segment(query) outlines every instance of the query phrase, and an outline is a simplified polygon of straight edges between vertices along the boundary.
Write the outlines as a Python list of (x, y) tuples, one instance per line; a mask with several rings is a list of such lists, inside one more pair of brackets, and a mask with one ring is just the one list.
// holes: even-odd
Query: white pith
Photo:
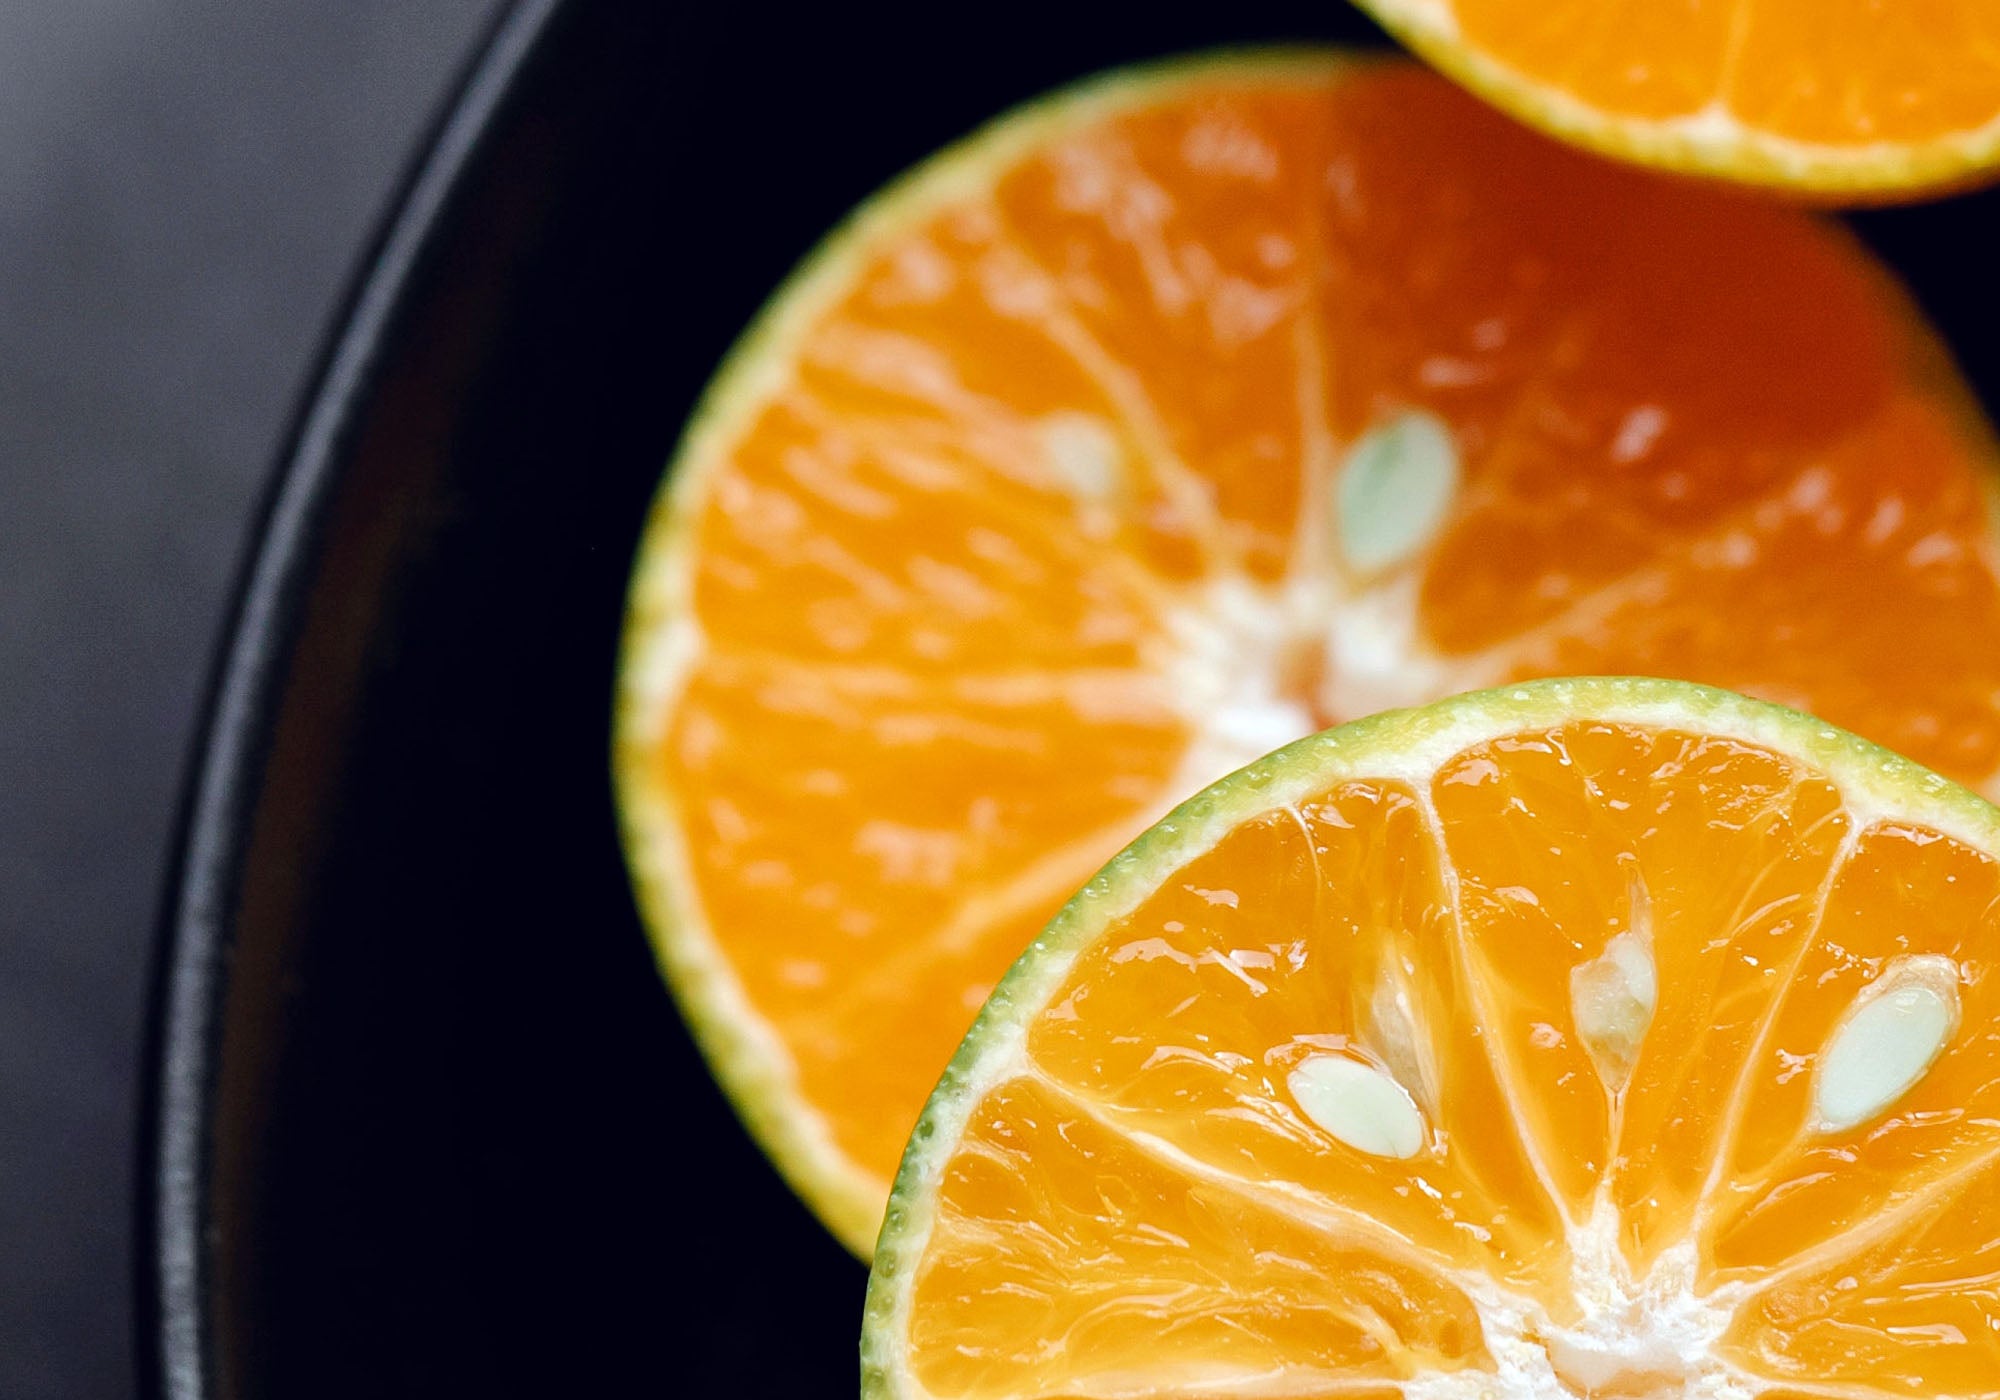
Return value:
[(1610, 1203), (1600, 1201), (1591, 1214), (1568, 1234), (1572, 1263), (1570, 1285), (1583, 1316), (1567, 1327), (1552, 1323), (1539, 1303), (1505, 1292), (1481, 1274), (1454, 1277), (1480, 1317), (1492, 1368), (1430, 1374), (1399, 1384), (1407, 1400), (1577, 1400), (1614, 1395), (1622, 1400), (1747, 1400), (1775, 1383), (1738, 1372), (1716, 1354), (1715, 1346), (1731, 1323), (1741, 1290), (1698, 1293), (1694, 1245), (1684, 1242), (1665, 1250), (1645, 1277), (1634, 1279), (1617, 1247), (1619, 1217)]
[[(1264, 754), (1324, 727), (1325, 723), (1419, 703), (1500, 680), (1498, 668), (1487, 658), (1448, 659), (1434, 652), (1419, 635), (1419, 592), (1428, 551), (1450, 520), (1459, 478), (1456, 460), (1437, 460), (1453, 451), (1448, 428), (1430, 415), (1407, 413), (1393, 417), (1343, 450), (1309, 426), (1307, 456), (1320, 458), (1315, 480), (1302, 492), (1288, 569), (1273, 583), (1227, 572), (1181, 594), (1164, 618), (1170, 651), (1162, 667), (1169, 694), (1187, 719), (1193, 739), (1171, 789), (1193, 792)], [(1324, 660), (1311, 693), (1301, 695), (1284, 670), (1301, 653), (1315, 653)], [(1359, 469), (1374, 479), (1365, 497), (1339, 489)], [(1413, 491), (1397, 490), (1399, 469), (1419, 478)], [(1395, 461), (1394, 447), (1409, 441), (1415, 449), (1406, 462)]]
[[(1027, 1030), (1085, 947), (1145, 897), (1153, 879), (1184, 864), (1252, 816), (1294, 805), (1342, 781), (1389, 776), (1423, 788), (1452, 755), (1504, 733), (1531, 730), (1586, 714), (1602, 722), (1724, 733), (1809, 763), (1834, 783), (1857, 825), (1835, 856), (1836, 867), (1852, 854), (1861, 830), (1883, 822), (1921, 825), (1980, 849), (2000, 849), (2000, 814), (1969, 794), (1901, 760), (1806, 718), (1711, 691), (1645, 681), (1570, 680), (1533, 683), (1378, 719), (1312, 738), (1220, 785), (1176, 811), (1151, 849), (1136, 845), (1059, 919), (996, 995), (931, 1104), (903, 1167), (870, 1294), (865, 1393), (926, 1397), (899, 1350), (909, 1327), (914, 1267), (927, 1248), (937, 1181), (969, 1116), (995, 1087), (1017, 1077), (1042, 1077), (1027, 1055)], [(1479, 1316), (1488, 1362), (1455, 1372), (1428, 1371), (1385, 1384), (1412, 1400), (1731, 1400), (1802, 1387), (1738, 1368), (1720, 1344), (1740, 1312), (1768, 1282), (1704, 1283), (1694, 1234), (1665, 1246), (1636, 1278), (1619, 1247), (1622, 1219), (1602, 1190), (1564, 1230), (1575, 1319), (1559, 1325), (1541, 1304), (1477, 1271), (1430, 1266), (1464, 1293)], [(1373, 1029), (1356, 1049), (1378, 1062), (1419, 1102), (1431, 1040), (1392, 977), (1376, 986), (1363, 1021)], [(1644, 1006), (1654, 967), (1642, 895), (1636, 891), (1631, 916), (1592, 959), (1632, 1006)], [(1238, 1373), (1203, 1379), (1202, 1395), (1316, 1395), (1386, 1385), (1374, 1379), (1310, 1384), (1296, 1373)], [(1836, 1024), (1851, 1024), (1856, 1010), (1912, 985), (1935, 989), (1956, 972), (1927, 955), (1891, 963)], [(1180, 1383), (1166, 1371), (1160, 1377), (1120, 1376), (1116, 1395), (1140, 1397)], [(1866, 1400), (1866, 1388), (1805, 1384), (1806, 1392)], [(1098, 1397), (1100, 1388), (1080, 1377), (1073, 1392)]]
[[(1416, 574), (1411, 570), (1361, 589), (1351, 589), (1329, 571), (1299, 572), (1276, 584), (1260, 584), (1237, 575), (1216, 579), (1186, 592), (1165, 619), (1172, 648), (1162, 667), (1166, 693), (1186, 720), (1192, 740), (1168, 791), (1188, 793), (1322, 727), (1322, 715), (1343, 719), (1422, 703), (1438, 695), (1476, 688), (1495, 679), (1475, 663), (1438, 658), (1417, 637)], [(1324, 648), (1326, 679), (1311, 696), (1298, 695), (1287, 683), (1285, 664), (1303, 648)]]
[[(1602, 1191), (1585, 1217), (1568, 1225), (1569, 1293), (1582, 1315), (1567, 1323), (1556, 1323), (1541, 1302), (1500, 1285), (1485, 1272), (1435, 1268), (1467, 1297), (1478, 1316), (1490, 1366), (1431, 1372), (1393, 1383), (1407, 1400), (1749, 1400), (1768, 1390), (1793, 1391), (1797, 1385), (1741, 1371), (1717, 1347), (1755, 1287), (1739, 1283), (1703, 1288), (1695, 1242), (1685, 1238), (1661, 1250), (1644, 1276), (1635, 1276), (1619, 1246), (1623, 1218)], [(1294, 1068), (1286, 1083), (1308, 1119), (1356, 1150), (1378, 1157), (1407, 1157), (1424, 1148), (1427, 1130), (1411, 1076), (1340, 1055), (1316, 1055)], [(1625, 1073), (1638, 1052), (1658, 991), (1649, 933), (1643, 926), (1613, 935), (1602, 953), (1575, 969), (1610, 992), (1579, 1007), (1609, 1006), (1609, 1022), (1593, 1028), (1586, 1010), (1576, 1029), (1585, 1041), (1604, 1032), (1618, 1037)], [(1949, 959), (1926, 955), (1897, 960), (1858, 995), (1834, 1033), (1836, 1040), (1864, 1011), (1912, 989), (1942, 998), (1959, 971)], [(1390, 1065), (1430, 1058), (1424, 1030), (1386, 983), (1377, 989), (1374, 1022), (1390, 1031), (1386, 1044), (1364, 1047)], [(1017, 1039), (993, 1078), (1047, 1082), (1025, 1057), (1025, 1042)], [(1259, 1379), (1220, 1373), (1203, 1393), (1250, 1398), (1265, 1392)], [(1128, 1377), (1132, 1396), (1150, 1395), (1158, 1388), (1143, 1376)], [(905, 1395), (927, 1394), (907, 1375), (899, 1381)], [(1930, 1048), (1926, 1068), (1946, 1046), (1941, 1036)], [(1615, 1076), (1604, 1087), (1614, 1097), (1623, 1085)], [(1271, 1394), (1293, 1394), (1281, 1384)], [(1187, 1382), (1177, 1372), (1169, 1385)]]
[[(1443, 1271), (1470, 1299), (1480, 1319), (1494, 1369), (1431, 1374), (1399, 1386), (1408, 1400), (1573, 1400), (1612, 1395), (1622, 1400), (1736, 1400), (1788, 1385), (1743, 1372), (1715, 1350), (1752, 1288), (1741, 1284), (1702, 1289), (1695, 1243), (1685, 1238), (1662, 1251), (1644, 1277), (1635, 1278), (1618, 1246), (1622, 1221), (1616, 1206), (1601, 1193), (1588, 1216), (1568, 1228), (1571, 1294), (1584, 1315), (1569, 1325), (1556, 1325), (1536, 1301), (1498, 1288), (1486, 1274)], [(1918, 1084), (1958, 1031), (1957, 964), (1936, 954), (1896, 958), (1856, 996), (1830, 1038), (1815, 1093), (1816, 1131), (1827, 1135), (1866, 1125)], [(1617, 1075), (1606, 1079), (1606, 1089), (1616, 1096), (1639, 1050), (1656, 996), (1656, 970), (1645, 928), (1615, 934), (1598, 957), (1577, 967), (1571, 984), (1592, 983), (1600, 990), (1578, 1001), (1578, 1034), (1587, 1041), (1607, 1029), (1616, 1039)], [(1833, 1122), (1824, 1108), (1828, 1081), (1882, 1058), (1910, 1067), (1871, 1092), (1845, 1095), (1852, 1108)], [(1899, 1004), (1918, 1008), (1870, 1032), (1867, 1017)], [(1858, 1054), (1844, 1066), (1834, 1052), (1845, 1040)], [(1598, 1010), (1609, 1019), (1595, 1031), (1585, 1022)]]
[[(1393, 432), (1419, 426), (1417, 469), (1435, 441), (1450, 443), (1448, 426), (1424, 413), (1393, 413), (1351, 445), (1333, 441), (1303, 384), (1305, 453), (1308, 470), (1285, 573), (1269, 582), (1229, 570), (1167, 595), (1161, 618), (1165, 645), (1153, 662), (1168, 700), (1180, 710), (1192, 737), (1168, 795), (1195, 791), (1276, 748), (1334, 723), (1505, 683), (1552, 638), (1600, 624), (1603, 606), (1646, 572), (1602, 586), (1520, 637), (1501, 637), (1481, 651), (1446, 654), (1423, 635), (1421, 595), (1431, 550), (1452, 523), (1455, 499), (1432, 488), (1441, 483), (1462, 488), (1456, 468), (1432, 473), (1409, 495), (1377, 494), (1373, 500), (1390, 513), (1359, 519), (1342, 511), (1340, 484), (1356, 465), (1381, 467), (1370, 450)], [(1760, 498), (1684, 546), (1692, 557), (1712, 542), (1735, 537), (1763, 504)], [(1317, 683), (1304, 693), (1287, 676), (1287, 666), (1303, 652), (1323, 657)], [(1375, 530), (1393, 537), (1396, 548), (1378, 553), (1357, 544)], [(1976, 784), (1984, 796), (2000, 798), (2000, 768)]]
[[(1643, 1277), (1635, 1277), (1618, 1245), (1623, 1220), (1607, 1194), (1600, 1193), (1587, 1216), (1567, 1227), (1571, 1295), (1583, 1316), (1558, 1325), (1538, 1301), (1502, 1288), (1484, 1273), (1440, 1269), (1470, 1300), (1480, 1320), (1493, 1368), (1433, 1373), (1399, 1385), (1407, 1400), (1574, 1400), (1578, 1397), (1743, 1400), (1784, 1384), (1740, 1371), (1716, 1350), (1751, 1288), (1741, 1284), (1702, 1289), (1694, 1240), (1685, 1238), (1662, 1251)], [(1830, 1038), (1815, 1099), (1819, 1133), (1843, 1132), (1876, 1118), (1919, 1082), (1958, 1030), (1958, 966), (1946, 957), (1919, 955), (1896, 959), (1854, 999)], [(1608, 939), (1602, 952), (1571, 969), (1575, 1031), (1589, 1047), (1609, 1097), (1618, 1098), (1641, 1051), (1657, 1000), (1657, 970), (1643, 889), (1635, 889), (1630, 926)], [(1288, 1086), (1308, 1117), (1342, 1142), (1375, 1156), (1411, 1156), (1424, 1124), (1412, 1096), (1391, 1073), (1338, 1056), (1315, 1056), (1293, 1072)], [(1824, 1105), (1828, 1081), (1853, 1070), (1834, 1055), (1844, 1040), (1870, 1062), (1885, 1058), (1913, 1066), (1837, 1121), (1829, 1121)], [(1870, 1031), (1869, 1015), (1919, 1002), (1918, 1011)], [(1424, 1033), (1406, 1014), (1392, 1019), (1396, 1039)], [(1306, 1071), (1329, 1066), (1343, 1070), (1305, 1086)], [(1408, 1120), (1397, 1122), (1398, 1098), (1382, 1091), (1377, 1081), (1394, 1086)], [(1411, 1051), (1367, 1046), (1385, 1059)], [(1344, 1102), (1335, 1095), (1340, 1087), (1360, 1091)]]
[[(1193, 738), (1179, 772), (1158, 794), (1162, 806), (1334, 718), (1343, 719), (1496, 682), (1515, 671), (1501, 656), (1439, 657), (1425, 644), (1418, 627), (1425, 534), (1372, 574), (1342, 569), (1329, 504), (1321, 502), (1300, 539), (1299, 564), (1273, 583), (1226, 571), (1180, 597), (1163, 620), (1168, 639), (1153, 669), (1180, 705)], [(628, 782), (620, 799), (638, 839), (627, 839), (662, 959), (729, 1093), (795, 1186), (854, 1250), (867, 1255), (887, 1183), (841, 1149), (827, 1113), (803, 1095), (785, 1039), (752, 1003), (693, 893), (675, 810)], [(1156, 100), (1167, 84), (1149, 77), (1118, 80), (1081, 100), (1065, 95), (1027, 120), (1015, 118), (870, 208), (799, 284), (780, 294), (776, 315), (732, 361), (681, 453), (669, 504), (685, 517), (696, 513), (728, 440), (758, 401), (781, 390), (786, 361), (782, 350), (848, 276), (869, 239), (942, 199), (983, 195), (989, 170), (1043, 140), (1048, 130), (1137, 99)], [(686, 572), (695, 555), (688, 541), (655, 524), (635, 587), (621, 712), (632, 740), (645, 740), (644, 720), (668, 715), (667, 694), (699, 659), (703, 640), (692, 624)], [(1039, 441), (1058, 477), (1082, 503), (1101, 502), (1136, 464), (1124, 441), (1084, 415), (1056, 414), (1040, 422)], [(1287, 685), (1286, 659), (1301, 643), (1326, 647), (1330, 681), (1302, 700)], [(1429, 761), (1421, 744), (1390, 766), (1417, 775)], [(1421, 1077), (1390, 1066), (1421, 1105), (1428, 1105)], [(1335, 479), (1336, 445), (1322, 443), (1321, 483)], [(1315, 56), (1301, 70), (1323, 75), (1339, 65)], [(677, 624), (649, 629), (638, 618), (672, 616)]]

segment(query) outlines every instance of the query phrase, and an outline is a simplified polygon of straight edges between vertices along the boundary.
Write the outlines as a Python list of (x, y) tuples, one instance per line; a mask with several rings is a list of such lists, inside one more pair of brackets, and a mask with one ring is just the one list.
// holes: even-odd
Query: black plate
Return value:
[[(615, 848), (606, 759), (610, 680), (625, 579), (641, 517), (689, 404), (730, 340), (782, 274), (843, 211), (899, 169), (1017, 100), (1098, 67), (1223, 41), (1371, 36), (1337, 1), (1213, 6), (1210, 18), (1124, 20), (1065, 4), (898, 12), (535, 0), (501, 23), (367, 264), (287, 451), (220, 672), (167, 911), (141, 1267), (143, 1354), (156, 1393), (192, 1397), (687, 1394), (850, 1395), (864, 1270), (816, 1226), (758, 1155), (709, 1081), (651, 966)], [(2000, 232), (2000, 195), (1862, 219), (1914, 282), (1977, 380), (1992, 386), (2000, 334), (1987, 260)]]

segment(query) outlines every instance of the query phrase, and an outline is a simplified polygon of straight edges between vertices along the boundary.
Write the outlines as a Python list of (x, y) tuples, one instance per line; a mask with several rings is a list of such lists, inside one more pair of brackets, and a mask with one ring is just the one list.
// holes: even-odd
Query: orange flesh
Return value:
[[(2000, 1394), (2000, 1070), (2000, 864), (1930, 829), (1858, 819), (1826, 777), (1742, 739), (1580, 721), (1467, 748), (1422, 783), (1353, 780), (1241, 823), (1088, 942), (1027, 1028), (1018, 1064), (984, 1091), (943, 1164), (900, 1354), (933, 1397), (1138, 1393), (1314, 1395), (1397, 1382), (1407, 1395), (1719, 1394), (1982, 1395)], [(1914, 1086), (1853, 1129), (1819, 1127), (1811, 1097), (1826, 1049), (1860, 990), (1905, 954), (1951, 958), (1963, 1011), (1960, 1028)], [(1295, 1102), (1287, 1075), (1314, 1054), (1380, 1065), (1422, 1106), (1424, 1145), (1406, 1160), (1356, 1150)], [(1636, 929), (1657, 968), (1657, 1003), (1622, 1089), (1593, 1066), (1570, 975)], [(1463, 1370), (1492, 1380), (1463, 1389), (1438, 1377)]]
[[(968, 191), (868, 234), (850, 278), (766, 355), (768, 374), (675, 480), (687, 617), (636, 617), (636, 636), (692, 622), (695, 647), (620, 759), (628, 786), (672, 798), (678, 829), (634, 839), (684, 842), (686, 881), (673, 891), (779, 1047), (803, 1107), (882, 1194), (924, 1098), (986, 992), (1071, 890), (1146, 823), (1205, 781), (1296, 734), (1385, 706), (1535, 674), (1626, 673), (1698, 679), (1809, 709), (1972, 783), (1990, 783), (2000, 756), (2000, 605), (1989, 526), (1992, 447), (1939, 349), (1882, 271), (1836, 226), (1607, 166), (1544, 143), (1412, 67), (1219, 67), (1062, 123)], [(1334, 479), (1362, 435), (1415, 411), (1436, 416), (1454, 441), (1460, 482), (1440, 531), (1407, 560), (1365, 578), (1341, 554)], [(1585, 1101), (1559, 1119), (1566, 1134), (1598, 1132)], [(1656, 1207), (1663, 1230), (1686, 1209), (1684, 1181)]]
[(1605, 1), (1601, 0), (1449, 0), (1460, 40), (1512, 69), (1611, 116), (1663, 120), (1721, 110), (1746, 127), (1790, 140), (1839, 146), (1919, 142), (1983, 127), (2000, 115), (2000, 11), (1977, 0), (1926, 0), (1922, 3), (1883, 4), (1862, 0)]

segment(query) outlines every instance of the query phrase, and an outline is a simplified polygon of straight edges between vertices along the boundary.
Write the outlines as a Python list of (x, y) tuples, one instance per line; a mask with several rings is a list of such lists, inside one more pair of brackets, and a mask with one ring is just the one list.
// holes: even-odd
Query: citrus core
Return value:
[(1991, 784), (2000, 765), (2000, 598), (1992, 524), (1994, 444), (1942, 349), (1888, 275), (1836, 224), (1596, 162), (1525, 132), (1410, 63), (1297, 53), (1209, 59), (1103, 79), (1005, 118), (871, 202), (803, 268), (732, 354), (687, 432), (649, 527), (633, 588), (620, 680), (615, 763), (627, 850), (663, 965), (725, 1086), (798, 1189), (858, 1252), (870, 1247), (900, 1148), (929, 1089), (992, 983), (1076, 887), (1149, 821), (1221, 773), (1326, 724), (1487, 684), (1565, 672), (1659, 674), (1715, 683), (1811, 710), (1968, 782)]

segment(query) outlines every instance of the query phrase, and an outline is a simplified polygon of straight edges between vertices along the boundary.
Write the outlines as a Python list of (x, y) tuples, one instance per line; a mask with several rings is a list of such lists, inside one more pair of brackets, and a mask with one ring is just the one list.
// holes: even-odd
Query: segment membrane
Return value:
[(1876, 143), (1933, 141), (1986, 128), (2000, 102), (2000, 17), (1978, 4), (1877, 5), (1850, 0), (1810, 5), (1690, 0), (1627, 0), (1623, 3), (1534, 4), (1532, 0), (1453, 0), (1448, 7), (1464, 40), (1505, 67), (1602, 113), (1606, 120), (1658, 122), (1715, 148), (1745, 136), (1865, 152)]
[(1863, 1224), (1847, 1249), (1813, 1251), (1804, 1268), (1786, 1268), (1779, 1282), (1763, 1289), (1742, 1308), (1726, 1347), (1740, 1366), (1773, 1380), (1865, 1387), (1875, 1392), (1916, 1396), (1989, 1397), (2000, 1393), (2000, 1164), (1989, 1154), (1918, 1205), (1875, 1227)]
[[(1932, 831), (1887, 822), (1867, 829), (1832, 888), (1818, 938), (1802, 956), (1753, 1071), (1735, 1143), (1706, 1227), (1716, 1265), (1727, 1276), (1753, 1277), (1848, 1235), (1864, 1234), (1935, 1196), (1955, 1175), (2000, 1145), (2000, 980), (1993, 975), (2000, 936), (2000, 866), (1990, 857)], [(1960, 1029), (1915, 1083), (1881, 1114), (1844, 1129), (1822, 1130), (1813, 1101), (1816, 1076), (1837, 1029), (1896, 959), (1945, 959), (1959, 970)]]
[[(1686, 1230), (1729, 1114), (1735, 1082), (1768, 1007), (1813, 927), (1818, 896), (1849, 823), (1830, 784), (1790, 761), (1740, 741), (1589, 723), (1477, 745), (1444, 765), (1431, 785), (1445, 846), (1456, 872), (1463, 934), (1494, 1037), (1540, 1152), (1562, 1188), (1572, 1219), (1585, 1219), (1602, 1191), (1621, 1213), (1624, 1247), (1637, 1271)], [(1621, 939), (1649, 947), (1656, 1000), (1622, 1085), (1609, 1085), (1576, 1018), (1578, 970), (1613, 964)]]
[(929, 1246), (916, 1279), (910, 1338), (919, 1379), (932, 1394), (954, 1396), (1255, 1393), (1302, 1394), (1483, 1364), (1479, 1319), (1464, 1296), (1421, 1266), (1298, 1220), (1288, 1203), (1249, 1184), (1206, 1174), (1195, 1178), (1062, 1095), (1025, 1079), (998, 1085), (979, 1107), (944, 1172)]
[(1000, 180), (993, 201), (1008, 240), (1059, 288), (1063, 315), (1129, 377), (1128, 411), (1151, 426), (1150, 451), (1191, 468), (1215, 513), (1213, 527), (1229, 563), (1261, 579), (1276, 579), (1288, 566), (1303, 475), (1308, 466), (1297, 345), (1320, 266), (1312, 207), (1326, 168), (1321, 133), (1330, 129), (1327, 90), (1309, 78), (1201, 101), (1162, 104), (1068, 133)]
[[(1664, 182), (1550, 146), (1412, 65), (1351, 66), (1331, 59), (1210, 67), (1043, 107), (889, 197), (789, 292), (687, 439), (638, 595), (673, 646), (635, 645), (619, 764), (638, 842), (667, 849), (647, 905), (662, 944), (722, 971), (717, 1025), (740, 1020), (758, 1062), (737, 1087), (767, 1118), (818, 1121), (851, 1172), (886, 1182), (923, 1095), (990, 987), (1069, 888), (1193, 786), (1319, 721), (1533, 673), (1683, 675), (1802, 705), (1970, 781), (2000, 766), (1987, 435), (1911, 307), (1841, 232), (1782, 209)], [(1528, 1160), (1489, 1069), (1437, 1039), (1479, 979), (1414, 993), (1389, 962), (1363, 969), (1351, 1012), (1393, 1076), (1445, 1074), (1491, 1107), (1449, 1132), (1487, 1132), (1518, 1160), (1483, 1185), (1506, 1210), (1446, 1200), (1450, 1231), (1490, 1230), (1522, 1279), (1556, 1256), (1540, 1182), (1516, 1196), (1505, 1173), (1562, 1174)], [(1435, 425), (1429, 491), (1341, 515), (1338, 484), (1359, 443), (1409, 424)], [(1633, 1149), (1701, 1160), (1700, 1114)], [(1631, 1209), (1678, 1218), (1684, 1184), (1655, 1202), (1635, 1183)], [(1745, 938), (1784, 941), (1801, 894)], [(1570, 1209), (1599, 1160), (1556, 1189)], [(1744, 1012), (1733, 986), (1711, 988), (1725, 1017)], [(1359, 517), (1378, 556), (1339, 538)]]
[[(1028, 1052), (1043, 1073), (1103, 1106), (1108, 1121), (1159, 1139), (1216, 1170), (1280, 1187), (1324, 1208), (1333, 1203), (1380, 1223), (1431, 1257), (1526, 1289), (1552, 1288), (1565, 1272), (1562, 1223), (1518, 1141), (1508, 1099), (1496, 1082), (1479, 1034), (1479, 1015), (1458, 972), (1449, 904), (1416, 793), (1397, 782), (1357, 782), (1246, 824), (1189, 864), (1085, 950), (1029, 1034)], [(1430, 1130), (1423, 1146), (1406, 1157), (1366, 1151), (1300, 1108), (1287, 1080), (1302, 1066), (1329, 1055), (1373, 1066), (1408, 1093)]]
[[(944, 1161), (936, 1218), (917, 1268), (909, 1337), (917, 1378), (936, 1396), (1307, 1395), (1392, 1384), (1409, 1400), (1792, 1396), (2000, 1396), (2000, 1019), (1989, 949), (2000, 944), (2000, 864), (1932, 830), (1884, 821), (1859, 830), (1831, 781), (1799, 762), (1738, 738), (1583, 720), (1479, 743), (1451, 757), (1426, 784), (1359, 778), (1244, 820), (1084, 944)], [(1863, 1121), (1829, 1118), (1815, 1088), (1857, 1025), (1931, 1025), (1950, 1006), (1934, 1060), (1910, 1051), (1889, 1068), (1913, 1081)]]
[[(711, 665), (689, 683), (662, 758), (675, 768), (679, 790), (710, 794), (680, 815), (704, 906), (718, 930), (756, 930), (761, 954), (739, 964), (745, 990), (787, 1026), (792, 1069), (813, 1101), (845, 1106), (832, 1125), (843, 1150), (887, 1181), (926, 1095), (951, 1054), (935, 1031), (941, 1005), (969, 1023), (997, 975), (1066, 899), (1156, 809), (1156, 794), (1178, 760), (1180, 725), (1140, 678), (1115, 674), (1038, 684), (1033, 676), (964, 677), (949, 689), (887, 672), (832, 674), (823, 669), (743, 661)], [(1100, 762), (1087, 770), (1065, 761), (1066, 745), (1087, 733)], [(869, 764), (851, 762), (860, 735), (872, 745)], [(956, 774), (962, 788), (934, 781), (941, 765)]]

